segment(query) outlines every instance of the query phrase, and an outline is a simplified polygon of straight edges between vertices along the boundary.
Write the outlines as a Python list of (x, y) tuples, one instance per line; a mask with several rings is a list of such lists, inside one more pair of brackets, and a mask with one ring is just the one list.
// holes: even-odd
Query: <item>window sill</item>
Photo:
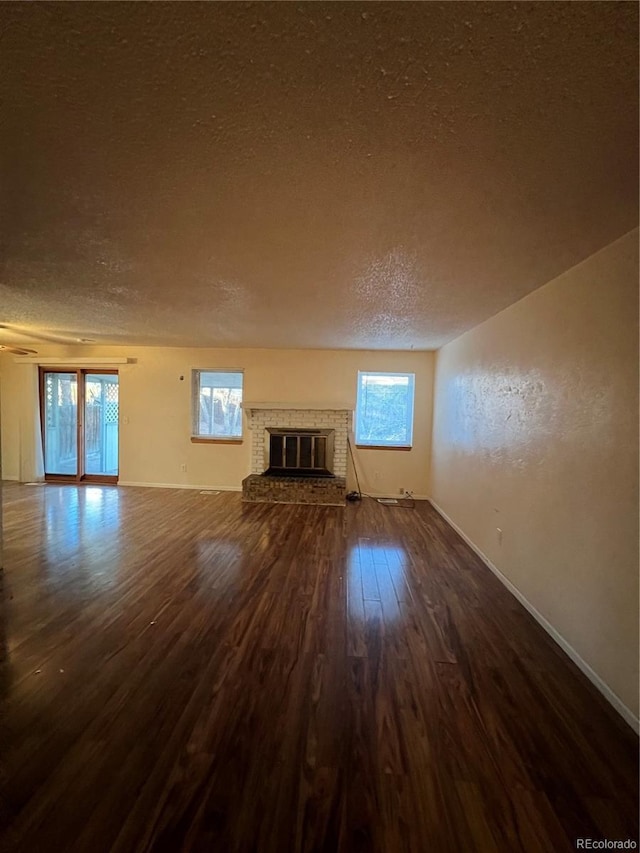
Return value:
[(354, 446), (358, 449), (371, 450), (381, 450), (404, 451), (412, 451), (412, 446), (379, 445), (361, 444), (357, 444)]
[(201, 437), (191, 436), (191, 443), (216, 444), (226, 444), (237, 445), (242, 444), (244, 440), (242, 437), (234, 438)]

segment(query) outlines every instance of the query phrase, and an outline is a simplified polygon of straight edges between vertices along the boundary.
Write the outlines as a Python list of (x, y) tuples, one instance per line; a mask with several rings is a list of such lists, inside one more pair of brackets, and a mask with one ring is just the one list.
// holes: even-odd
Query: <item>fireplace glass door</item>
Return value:
[(332, 465), (334, 430), (312, 429), (278, 429), (268, 428), (268, 464), (267, 473), (295, 476), (333, 476)]

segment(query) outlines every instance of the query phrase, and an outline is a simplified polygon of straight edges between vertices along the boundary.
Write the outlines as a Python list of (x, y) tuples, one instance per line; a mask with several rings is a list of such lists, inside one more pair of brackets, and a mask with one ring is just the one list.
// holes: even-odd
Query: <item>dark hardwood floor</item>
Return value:
[(9, 484), (5, 489), (5, 553), (2, 602), (3, 632), (0, 810), (4, 851), (230, 851), (374, 851), (542, 853), (576, 850), (576, 838), (638, 839), (638, 741), (633, 733), (490, 572), (426, 502), (412, 510), (384, 507), (368, 499), (345, 508), (242, 504), (238, 494), (202, 495), (195, 491)]

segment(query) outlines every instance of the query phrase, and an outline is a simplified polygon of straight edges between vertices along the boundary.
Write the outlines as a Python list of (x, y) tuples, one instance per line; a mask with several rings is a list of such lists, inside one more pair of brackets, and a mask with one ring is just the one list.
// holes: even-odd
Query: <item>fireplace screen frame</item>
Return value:
[[(281, 476), (301, 476), (334, 477), (333, 467), (335, 434), (335, 429), (288, 427), (290, 428), (268, 427), (265, 430), (265, 470), (263, 474)], [(307, 462), (311, 464), (300, 464)]]

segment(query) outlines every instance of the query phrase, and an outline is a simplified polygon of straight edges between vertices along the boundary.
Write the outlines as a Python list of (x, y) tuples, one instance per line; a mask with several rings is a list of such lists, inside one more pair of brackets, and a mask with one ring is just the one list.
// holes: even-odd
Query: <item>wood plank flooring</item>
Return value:
[(525, 611), (426, 502), (412, 510), (381, 506), (369, 499), (345, 508), (242, 504), (238, 494), (202, 495), (196, 491), (10, 484), (5, 487), (5, 569), (2, 581), (0, 849), (25, 853), (33, 851), (207, 851), (277, 853), (320, 851), (559, 853), (575, 850), (577, 838), (638, 840), (638, 746), (636, 737)]

